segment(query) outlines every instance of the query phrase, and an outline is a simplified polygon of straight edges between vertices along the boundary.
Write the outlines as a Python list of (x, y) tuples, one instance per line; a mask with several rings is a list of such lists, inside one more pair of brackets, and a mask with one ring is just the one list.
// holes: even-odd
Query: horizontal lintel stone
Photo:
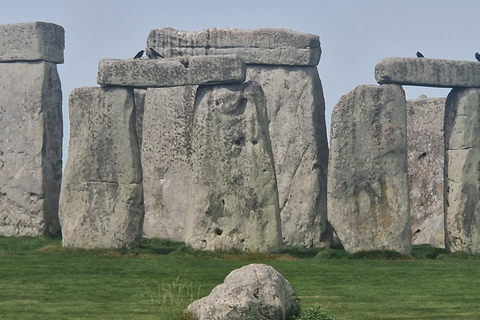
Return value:
[(42, 22), (35, 22), (17, 23), (0, 25), (0, 62), (15, 61), (34, 61), (39, 60), (61, 64), (64, 62), (64, 58), (63, 53), (65, 45), (64, 37), (64, 28), (54, 23)]
[(153, 48), (167, 57), (191, 55), (213, 55), (236, 54), (242, 57), (246, 64), (269, 65), (276, 65), (315, 66), (319, 63), (321, 52), (319, 37), (313, 34), (284, 29), (267, 28), (257, 29), (222, 29), (214, 28), (190, 32), (168, 28), (151, 30), (147, 40), (147, 46)]
[(241, 83), (245, 81), (246, 75), (246, 66), (244, 61), (239, 57), (235, 55), (224, 55), (220, 56), (201, 56), (163, 59), (148, 59), (146, 58), (129, 60), (113, 59), (100, 59), (97, 78), (97, 83), (103, 86), (107, 86), (111, 85), (118, 86), (145, 87), (168, 87), (188, 85), (216, 84), (227, 83)]
[(380, 84), (394, 84), (420, 86), (439, 87), (480, 87), (480, 62), (455, 60), (423, 58), (406, 58), (394, 57), (384, 59), (375, 66), (375, 75), (376, 81)]

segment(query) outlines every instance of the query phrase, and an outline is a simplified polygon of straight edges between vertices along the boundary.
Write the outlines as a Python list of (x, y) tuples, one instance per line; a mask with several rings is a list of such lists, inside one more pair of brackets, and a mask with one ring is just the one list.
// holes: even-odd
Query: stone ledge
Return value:
[(113, 85), (118, 86), (145, 87), (168, 87), (188, 85), (216, 84), (227, 83), (241, 83), (245, 81), (246, 73), (246, 69), (245, 62), (236, 55), (224, 55), (220, 56), (204, 56), (164, 59), (138, 59), (132, 60), (110, 59), (100, 59), (97, 78), (97, 83), (103, 86)]
[(380, 84), (394, 84), (420, 86), (441, 87), (480, 87), (480, 62), (440, 59), (418, 58), (403, 58), (396, 57), (383, 59), (375, 67), (375, 79)]
[(213, 28), (200, 31), (189, 32), (170, 28), (152, 30), (147, 39), (147, 46), (152, 47), (166, 57), (181, 56), (237, 54), (248, 64), (275, 65), (294, 65), (298, 66), (305, 65), (315, 66), (319, 63), (321, 52), (320, 41), (317, 35), (284, 29), (265, 28), (259, 29), (221, 29)]
[(24, 61), (41, 60), (61, 64), (65, 61), (63, 56), (64, 46), (64, 31), (63, 27), (52, 23), (42, 22), (28, 22), (26, 23), (20, 23), (0, 25), (0, 62), (5, 61)]

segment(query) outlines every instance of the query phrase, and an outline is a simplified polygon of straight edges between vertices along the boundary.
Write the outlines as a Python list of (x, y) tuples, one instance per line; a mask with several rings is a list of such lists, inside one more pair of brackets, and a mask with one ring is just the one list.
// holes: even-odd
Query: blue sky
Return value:
[[(480, 1), (414, 0), (393, 1), (385, 0), (316, 0), (278, 1), (246, 0), (239, 1), (189, 0), (131, 0), (127, 1), (85, 0), (32, 0), (12, 1), (0, 0), (2, 7), (0, 11), (0, 24), (34, 21), (52, 22), (65, 27), (66, 37), (65, 63), (58, 67), (62, 83), (65, 130), (64, 154), (67, 150), (68, 130), (68, 95), (73, 88), (84, 86), (96, 86), (97, 62), (102, 58), (128, 58), (145, 47), (147, 37), (151, 29), (167, 27), (191, 31), (213, 27), (250, 29), (266, 27), (290, 29), (319, 35), (322, 48), (322, 56), (318, 67), (323, 85), (326, 103), (326, 121), (329, 129), (331, 112), (341, 96), (361, 84), (375, 84), (374, 67), (383, 58), (396, 56), (413, 57), (419, 49), (426, 57), (465, 60), (474, 60), (474, 53), (480, 50)], [(404, 87), (409, 99), (418, 97), (422, 93), (431, 97), (448, 95), (448, 89), (437, 89)]]

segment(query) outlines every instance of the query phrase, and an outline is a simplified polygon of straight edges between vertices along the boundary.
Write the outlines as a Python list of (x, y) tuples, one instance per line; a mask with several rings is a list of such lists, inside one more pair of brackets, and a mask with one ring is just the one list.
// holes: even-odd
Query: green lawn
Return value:
[[(37, 238), (0, 238), (0, 319), (181, 319), (178, 313), (190, 302), (209, 293), (213, 287), (219, 284), (231, 270), (250, 263), (259, 262), (271, 265), (289, 280), (303, 308), (321, 306), (323, 311), (339, 320), (388, 319), (480, 319), (480, 261), (478, 256), (459, 255), (447, 255), (429, 248), (432, 259), (392, 256), (398, 260), (389, 260), (380, 255), (348, 255), (340, 250), (323, 251), (290, 249), (284, 255), (235, 254), (218, 254), (193, 252), (180, 244), (154, 240), (145, 240), (141, 249), (130, 251), (87, 251), (62, 249), (60, 240)], [(416, 257), (422, 255), (421, 247), (417, 249)]]

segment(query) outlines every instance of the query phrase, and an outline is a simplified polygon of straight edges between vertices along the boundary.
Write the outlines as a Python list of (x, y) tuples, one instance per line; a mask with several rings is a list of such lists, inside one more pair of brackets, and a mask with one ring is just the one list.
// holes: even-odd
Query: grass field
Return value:
[(192, 301), (209, 293), (213, 287), (221, 283), (227, 274), (234, 269), (250, 263), (264, 263), (272, 266), (290, 281), (303, 309), (321, 305), (321, 310), (339, 320), (388, 319), (480, 319), (480, 260), (478, 255), (451, 254), (426, 246), (416, 247), (412, 258), (397, 254), (373, 252), (350, 255), (339, 249), (328, 250), (289, 248), (281, 255), (244, 254), (240, 253), (201, 253), (192, 251), (181, 244), (156, 239), (144, 240), (142, 247), (131, 251), (117, 250), (104, 251), (64, 250), (59, 239), (31, 238), (0, 238), (0, 319), (181, 319), (180, 312)]

